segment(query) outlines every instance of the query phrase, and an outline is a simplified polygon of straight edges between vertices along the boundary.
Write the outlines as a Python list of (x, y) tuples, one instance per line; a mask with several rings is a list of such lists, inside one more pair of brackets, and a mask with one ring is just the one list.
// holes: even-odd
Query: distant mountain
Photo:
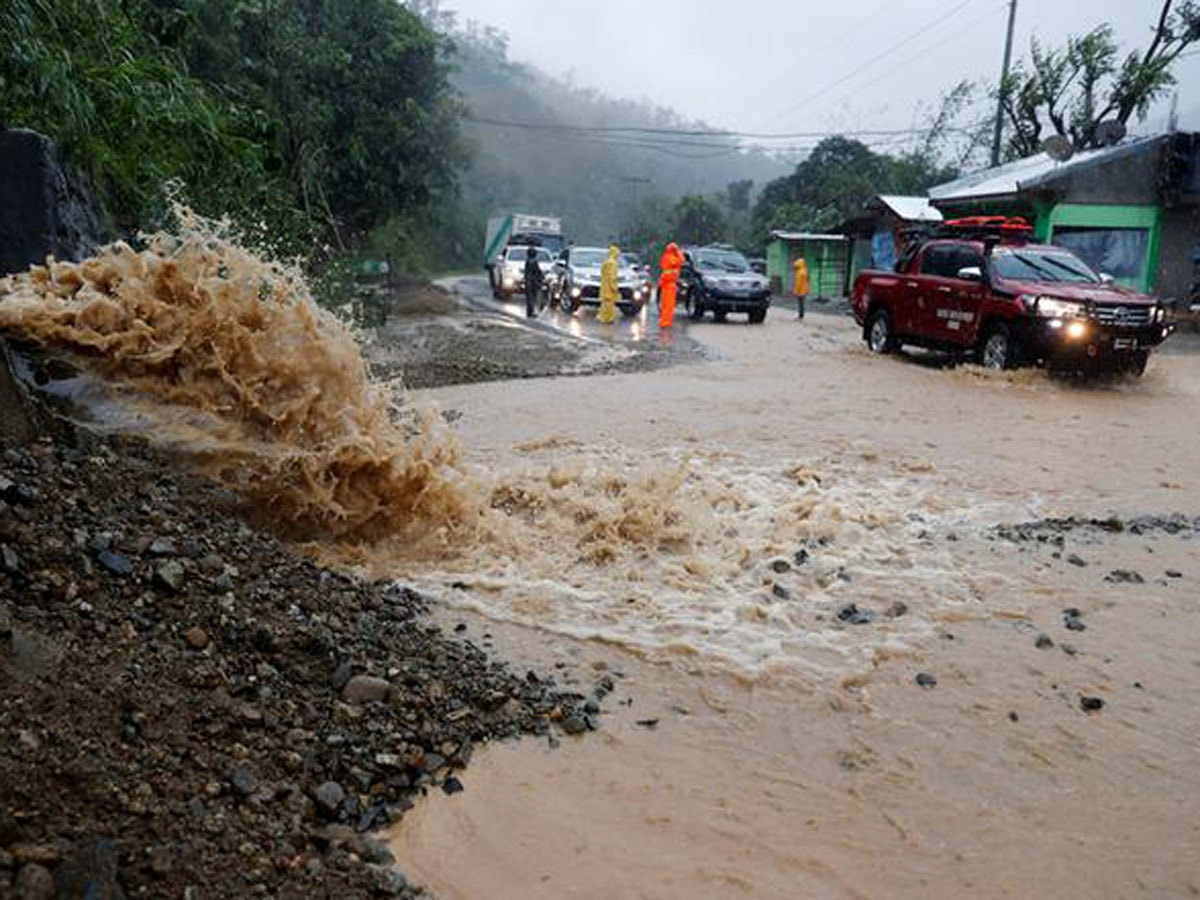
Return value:
[[(638, 201), (653, 196), (675, 199), (683, 195), (723, 192), (730, 182), (751, 179), (758, 186), (790, 172), (795, 165), (760, 152), (741, 150), (735, 139), (701, 122), (687, 121), (672, 110), (645, 103), (611, 98), (595, 90), (576, 87), (528, 65), (508, 59), (506, 36), (497, 30), (472, 24), (459, 28), (450, 15), (441, 14), (439, 24), (455, 44), (453, 81), (468, 109), (464, 132), (474, 152), (473, 161), (461, 178), (462, 203), (482, 216), (507, 209), (561, 215), (569, 235), (578, 242), (599, 242), (613, 237), (629, 219)], [(686, 135), (617, 130), (631, 128), (703, 132)]]

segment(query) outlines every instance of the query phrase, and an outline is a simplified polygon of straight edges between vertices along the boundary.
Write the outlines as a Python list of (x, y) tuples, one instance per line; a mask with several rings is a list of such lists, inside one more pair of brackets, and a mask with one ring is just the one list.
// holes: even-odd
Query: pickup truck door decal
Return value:
[(961, 244), (941, 243), (929, 247), (921, 264), (929, 266), (930, 271), (923, 277), (926, 315), (921, 324), (922, 333), (941, 342), (961, 346), (969, 344), (973, 341), (979, 312), (980, 283), (957, 277), (958, 270), (967, 266), (983, 264), (974, 250)]

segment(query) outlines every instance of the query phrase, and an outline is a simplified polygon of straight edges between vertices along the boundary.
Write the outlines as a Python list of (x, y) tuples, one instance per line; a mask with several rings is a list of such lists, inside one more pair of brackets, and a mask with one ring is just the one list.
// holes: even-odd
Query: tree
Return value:
[(755, 206), (753, 236), (757, 244), (765, 243), (772, 229), (786, 227), (815, 231), (828, 230), (860, 211), (866, 201), (879, 193), (923, 194), (929, 186), (952, 179), (957, 173), (953, 168), (942, 166), (934, 157), (919, 148), (897, 157), (876, 153), (859, 141), (840, 136), (823, 139), (792, 175), (768, 183)]
[(712, 199), (699, 195), (688, 195), (681, 198), (676, 205), (674, 212), (675, 225), (674, 230), (675, 241), (682, 244), (710, 244), (725, 239), (727, 227), (725, 216), (720, 207)]
[(244, 131), (244, 109), (209, 90), (201, 80), (190, 77), (177, 54), (150, 39), (142, 27), (143, 3), (95, 3), (88, 0), (11, 0), (0, 4), (0, 31), (6, 38), (0, 53), (0, 126), (33, 128), (55, 139), (75, 171), (84, 173), (96, 188), (112, 223), (122, 230), (135, 230), (160, 200), (164, 183), (174, 178), (187, 183), (192, 201), (216, 214), (244, 211), (263, 204), (261, 188), (266, 178), (264, 155)]
[(182, 183), (182, 197), (201, 213), (231, 218), (281, 255), (306, 254), (330, 241), (349, 249), (386, 222), (394, 234), (417, 235), (451, 195), (464, 158), (457, 130), (461, 109), (450, 88), (446, 41), (396, 0), (4, 0), (0, 5), (0, 123), (37, 129), (58, 141), (73, 168), (88, 173), (112, 222), (123, 232), (154, 226), (168, 182)]
[(750, 195), (754, 183), (752, 179), (742, 179), (728, 183), (726, 187), (726, 202), (731, 212), (736, 215), (748, 212), (750, 207)]
[(1133, 116), (1143, 120), (1151, 104), (1176, 82), (1171, 69), (1183, 50), (1200, 40), (1200, 4), (1187, 0), (1172, 10), (1173, 0), (1164, 0), (1151, 42), (1143, 53), (1131, 52), (1121, 61), (1111, 25), (1100, 25), (1083, 36), (1069, 39), (1065, 48), (1049, 49), (1032, 39), (1029, 63), (1019, 62), (999, 87), (1000, 104), (1012, 131), (1007, 144), (1008, 158), (1019, 158), (1039, 152), (1045, 130), (1068, 139), (1077, 151), (1101, 146), (1100, 123), (1114, 122), (1126, 125)]
[(148, 19), (161, 42), (177, 48), (193, 73), (223, 95), (241, 100), (260, 113), (260, 135), (274, 168), (283, 172), (295, 191), (297, 202), (311, 218), (322, 221), (337, 240), (369, 231), (399, 212), (418, 210), (455, 182), (455, 173), (465, 159), (456, 128), (460, 110), (449, 89), (446, 42), (409, 9), (393, 0), (257, 0), (157, 0)]

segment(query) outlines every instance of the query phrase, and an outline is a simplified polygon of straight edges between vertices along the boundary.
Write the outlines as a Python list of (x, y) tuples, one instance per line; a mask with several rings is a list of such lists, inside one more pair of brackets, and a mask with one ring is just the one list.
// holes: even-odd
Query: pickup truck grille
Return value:
[(1106, 326), (1136, 328), (1151, 324), (1154, 307), (1147, 305), (1097, 304), (1094, 308), (1095, 317), (1101, 324)]

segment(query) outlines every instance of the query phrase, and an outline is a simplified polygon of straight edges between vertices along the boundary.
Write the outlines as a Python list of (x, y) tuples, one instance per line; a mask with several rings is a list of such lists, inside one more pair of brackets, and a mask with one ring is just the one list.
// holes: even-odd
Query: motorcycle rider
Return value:
[(543, 285), (543, 275), (538, 260), (537, 248), (531, 245), (527, 250), (524, 268), (524, 273), (526, 304), (526, 314), (530, 319), (537, 315), (537, 299)]

